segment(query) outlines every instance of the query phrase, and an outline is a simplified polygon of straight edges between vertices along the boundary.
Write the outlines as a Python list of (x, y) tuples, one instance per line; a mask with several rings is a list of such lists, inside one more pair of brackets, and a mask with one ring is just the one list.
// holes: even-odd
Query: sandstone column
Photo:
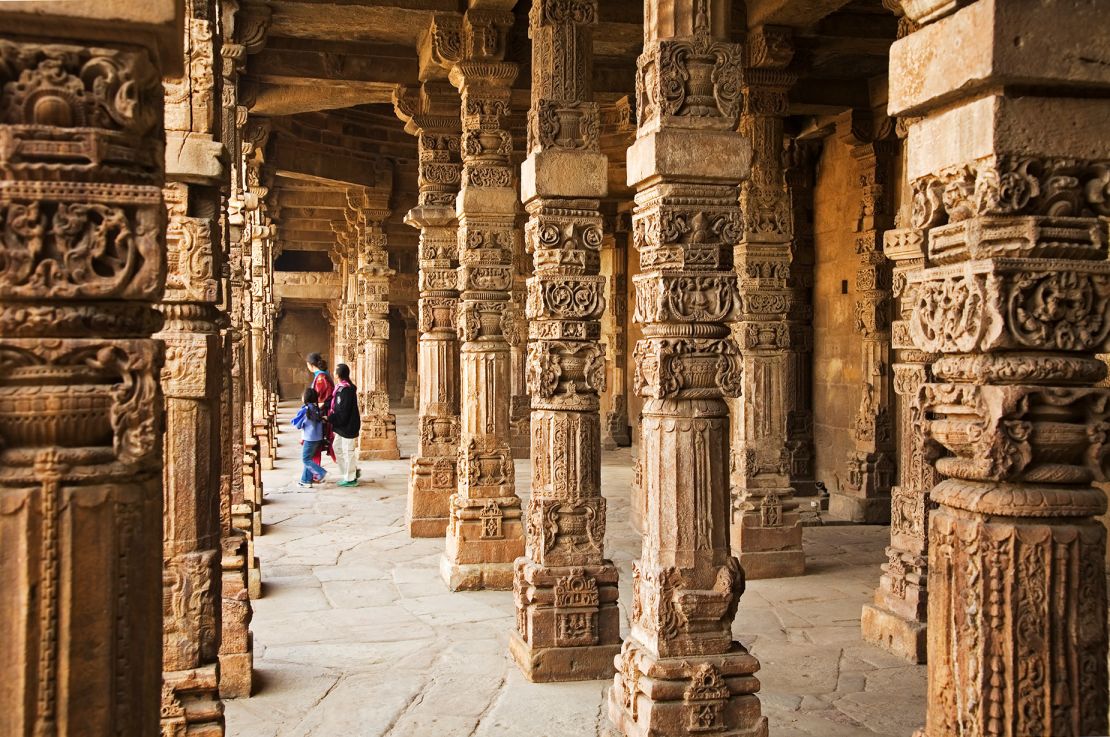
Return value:
[[(1073, 65), (1060, 41), (1081, 38), (1092, 48), (1107, 48), (1110, 32), (1096, 4), (1049, 5), (979, 0), (956, 11), (957, 3), (902, 3), (911, 21), (928, 24), (893, 44), (890, 65), (890, 114), (909, 117), (906, 170), (913, 187), (913, 228), (923, 230), (928, 268), (908, 274), (914, 302), (908, 330), (918, 351), (942, 354), (918, 395), (919, 430), (942, 481), (932, 489), (928, 547), (928, 737), (1005, 734), (1095, 735), (1108, 733), (1105, 529), (1095, 518), (1106, 510), (1106, 498), (1091, 482), (1106, 480), (1109, 389), (1092, 387), (1107, 375), (1096, 355), (1110, 349), (1110, 273), (1105, 216), (1110, 215), (1110, 153), (1106, 135), (1108, 80), (1096, 65)], [(1052, 90), (1052, 96), (1001, 94), (1018, 83), (1026, 90)]]
[(605, 362), (600, 340), (600, 320), (605, 307), (605, 278), (599, 275), (603, 227), (598, 201), (607, 194), (607, 160), (598, 147), (598, 108), (593, 99), (592, 27), (597, 21), (597, 0), (534, 0), (529, 21), (532, 44), (532, 102), (529, 114), (528, 157), (522, 168), (522, 197), (530, 217), (526, 227), (527, 247), (535, 262), (535, 273), (528, 281), (527, 313), (531, 341), (528, 352), (528, 390), (531, 397), (532, 491), (528, 508), (528, 556), (516, 560), (514, 583), (518, 625), (510, 640), (510, 650), (522, 672), (532, 681), (568, 681), (609, 677), (620, 646), (617, 571), (604, 554), (606, 504), (600, 489), (600, 425), (599, 394), (605, 388)]
[(4, 591), (0, 628), (0, 735), (113, 735), (143, 737), (158, 734), (161, 668), (162, 397), (158, 378), (163, 359), (162, 343), (150, 337), (162, 321), (154, 308), (165, 287), (164, 133), (162, 75), (182, 75), (181, 6), (162, 0), (126, 9), (86, 3), (0, 4), (0, 269), (0, 591)]
[(513, 278), (513, 231), (518, 199), (510, 159), (512, 140), (506, 126), (512, 83), (518, 72), (517, 64), (504, 62), (505, 36), (514, 19), (511, 11), (471, 10), (462, 18), (436, 15), (432, 35), (437, 41), (434, 51), (450, 69), (450, 78), (462, 97), (462, 181), (456, 204), (459, 252), (458, 286), (460, 290), (458, 325), (460, 340), (460, 440), (457, 495), (452, 496), (445, 555), (440, 569), (452, 590), (484, 588), (507, 589), (512, 583), (513, 561), (525, 551), (519, 498), (515, 493), (515, 475), (510, 445), (510, 354), (502, 326)]
[(812, 387), (813, 313), (812, 296), (815, 258), (813, 202), (815, 183), (815, 162), (819, 153), (820, 141), (793, 139), (789, 141), (785, 151), (786, 164), (784, 173), (791, 204), (792, 228), (790, 267), (787, 282), (792, 303), (786, 319), (790, 345), (786, 352), (793, 384), (787, 404), (786, 432), (790, 482), (796, 497), (812, 497), (817, 495), (814, 467), (815, 460)]
[(221, 609), (221, 561), (220, 472), (221, 468), (220, 395), (223, 354), (217, 323), (222, 256), (217, 241), (225, 151), (218, 137), (218, 20), (213, 0), (185, 0), (185, 73), (165, 80), (165, 124), (167, 139), (165, 202), (168, 210), (167, 251), (167, 287), (161, 310), (166, 321), (156, 337), (165, 342), (165, 365), (161, 379), (165, 401), (163, 549), (163, 648), (162, 729), (164, 734), (223, 734), (223, 708), (219, 697), (217, 664)]
[(530, 457), (531, 435), (531, 400), (527, 383), (528, 341), (528, 322), (526, 316), (527, 282), (533, 271), (532, 258), (525, 248), (525, 235), (522, 227), (514, 230), (513, 261), (513, 286), (510, 292), (510, 303), (505, 313), (503, 328), (506, 340), (510, 347), (510, 426), (512, 454), (515, 459), (526, 459)]
[(419, 166), (418, 179), (420, 190), (417, 206), (408, 212), (405, 223), (420, 230), (419, 255), (419, 366), (422, 374), (419, 386), (419, 445), (411, 464), (407, 513), (408, 530), (413, 537), (438, 537), (446, 535), (452, 494), (456, 492), (456, 466), (459, 442), (459, 350), (456, 321), (458, 305), (458, 225), (454, 207), (461, 176), (459, 153), (460, 120), (458, 96), (454, 89), (444, 83), (426, 82), (415, 99), (399, 91), (394, 97), (395, 111), (406, 123), (406, 131), (418, 136)]
[(837, 135), (851, 150), (854, 180), (858, 182), (860, 199), (855, 229), (855, 249), (861, 261), (856, 276), (855, 330), (861, 336), (863, 384), (861, 398), (853, 428), (854, 448), (847, 459), (847, 481), (843, 489), (831, 492), (829, 510), (832, 516), (857, 522), (886, 525), (890, 519), (891, 492), (895, 471), (894, 459), (895, 449), (891, 365), (891, 267), (883, 253), (883, 233), (893, 226), (893, 165), (899, 148), (889, 117), (876, 126), (872, 111), (847, 111), (837, 121)]
[(728, 0), (654, 0), (645, 5), (645, 47), (638, 63), (639, 130), (628, 155), (628, 182), (637, 188), (633, 226), (642, 272), (633, 279), (637, 295), (635, 319), (643, 325), (644, 338), (635, 346), (636, 390), (644, 399), (640, 454), (644, 533), (642, 558), (634, 564), (630, 635), (615, 663), (618, 671), (609, 694), (609, 717), (620, 732), (631, 737), (709, 732), (724, 735), (766, 735), (766, 719), (760, 715), (756, 659), (732, 638), (731, 626), (744, 585), (743, 573), (729, 546), (729, 413), (722, 396), (738, 396), (742, 379), (741, 356), (726, 324), (736, 318), (738, 296), (731, 248), (743, 236), (738, 186), (748, 174), (752, 148), (745, 136), (734, 132), (741, 105), (742, 63), (739, 46), (728, 42)]
[(361, 322), (362, 343), (357, 352), (362, 361), (361, 410), (362, 420), (359, 447), (359, 459), (394, 460), (400, 457), (396, 434), (396, 417), (390, 412), (388, 388), (389, 316), (389, 280), (396, 273), (389, 267), (383, 223), (389, 217), (388, 196), (371, 198), (367, 190), (348, 190), (348, 203), (357, 215), (357, 269), (361, 307), (366, 315)]
[(805, 566), (800, 518), (790, 481), (790, 457), (787, 443), (788, 417), (793, 399), (794, 365), (790, 358), (791, 332), (787, 319), (792, 303), (789, 283), (792, 231), (790, 201), (785, 183), (783, 153), (783, 120), (787, 112), (787, 93), (797, 76), (785, 69), (793, 56), (792, 42), (783, 30), (761, 27), (748, 32), (744, 103), (740, 127), (753, 146), (751, 177), (741, 186), (741, 205), (745, 221), (744, 236), (734, 249), (742, 305), (734, 331), (744, 350), (743, 397), (734, 401), (733, 426), (731, 541), (748, 578), (766, 578), (801, 575)]
[(405, 367), (405, 379), (401, 406), (416, 408), (419, 389), (418, 352), (418, 332), (416, 318), (409, 309), (405, 309), (403, 319), (404, 323)]
[(609, 358), (610, 374), (608, 379), (609, 399), (609, 409), (602, 422), (602, 446), (607, 450), (630, 446), (632, 442), (626, 391), (628, 354), (627, 315), (628, 295), (627, 274), (628, 242), (630, 234), (630, 212), (620, 210), (612, 219), (614, 227), (607, 241), (611, 244), (609, 256), (612, 277), (608, 284), (609, 294), (606, 307), (610, 328), (612, 354)]

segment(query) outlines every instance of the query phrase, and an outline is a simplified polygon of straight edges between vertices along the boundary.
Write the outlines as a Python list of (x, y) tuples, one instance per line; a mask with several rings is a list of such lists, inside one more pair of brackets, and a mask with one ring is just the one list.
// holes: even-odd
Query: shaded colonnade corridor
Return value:
[[(255, 604), (254, 629), (258, 691), (252, 699), (226, 702), (229, 734), (239, 737), (306, 737), (328, 735), (411, 737), (593, 737), (605, 734), (604, 695), (610, 681), (529, 684), (508, 656), (507, 640), (515, 617), (511, 591), (449, 592), (438, 571), (443, 539), (410, 539), (404, 524), (408, 458), (415, 447), (415, 411), (396, 407), (401, 461), (360, 461), (364, 480), (358, 488), (338, 488), (330, 481), (309, 491), (294, 484), (300, 467), (298, 432), (288, 424), (296, 405), (286, 402), (280, 408), (278, 462), (264, 477), (266, 531), (256, 546), (263, 563), (264, 597)], [(761, 700), (774, 737), (854, 737), (907, 735), (924, 720), (925, 671), (859, 640), (860, 605), (869, 599), (889, 534), (883, 526), (806, 527), (807, 576), (749, 582), (733, 626), (734, 635), (760, 659)], [(622, 635), (627, 633), (627, 605), (631, 600), (631, 561), (639, 556), (639, 537), (629, 525), (628, 488), (633, 475), (629, 449), (603, 452), (602, 471), (609, 516), (606, 545), (621, 573)], [(516, 461), (518, 489), (530, 489), (528, 460)]]

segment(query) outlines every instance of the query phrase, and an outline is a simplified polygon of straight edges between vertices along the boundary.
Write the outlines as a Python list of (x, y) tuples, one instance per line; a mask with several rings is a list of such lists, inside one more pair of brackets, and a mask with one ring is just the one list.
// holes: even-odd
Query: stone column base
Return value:
[(224, 722), (223, 705), (219, 699), (216, 663), (201, 667), (182, 671), (164, 672), (161, 713), (162, 733), (172, 735), (187, 735), (191, 737), (224, 737)]
[(798, 510), (783, 511), (779, 508), (780, 525), (763, 526), (762, 512), (758, 510), (735, 511), (731, 527), (731, 537), (733, 553), (739, 559), (747, 580), (765, 579), (803, 575), (805, 571), (805, 556), (802, 544), (802, 526)]
[(444, 537), (449, 523), (450, 507), (450, 496), (456, 492), (456, 461), (451, 458), (419, 457), (412, 460), (410, 471), (406, 518), (410, 536), (416, 538)]
[(532, 648), (517, 632), (510, 634), (509, 647), (510, 653), (523, 673), (531, 682), (538, 683), (610, 679), (614, 673), (614, 659), (620, 654), (621, 642), (588, 646)]
[(760, 684), (753, 674), (759, 667), (758, 661), (736, 642), (726, 654), (657, 658), (628, 640), (615, 662), (619, 669), (608, 695), (608, 712), (610, 720), (623, 737), (684, 737), (691, 734), (710, 733), (717, 737), (768, 737), (768, 726), (756, 694)]
[(927, 644), (927, 628), (925, 623), (907, 619), (895, 613), (873, 604), (864, 604), (862, 611), (861, 626), (862, 636), (865, 641), (874, 644), (895, 655), (902, 657), (915, 664), (926, 664)]
[(440, 560), (440, 574), (451, 591), (502, 590), (511, 590), (513, 583), (513, 563), (456, 563), (446, 553)]
[(360, 440), (358, 456), (359, 460), (398, 460), (400, 456), (396, 435), (392, 432), (383, 437), (364, 437)]
[(253, 642), (249, 649), (242, 653), (219, 654), (220, 674), (219, 694), (223, 699), (237, 698), (247, 698), (252, 694), (253, 680)]
[(830, 492), (829, 513), (831, 517), (861, 524), (889, 525), (891, 518), (891, 500), (889, 496), (863, 498), (837, 492)]
[(513, 496), (464, 498), (456, 495), (451, 498), (450, 518), (446, 536), (446, 551), (441, 566), (441, 573), (451, 590), (511, 590), (513, 585), (513, 572), (516, 559), (524, 555), (525, 547), (520, 498)]

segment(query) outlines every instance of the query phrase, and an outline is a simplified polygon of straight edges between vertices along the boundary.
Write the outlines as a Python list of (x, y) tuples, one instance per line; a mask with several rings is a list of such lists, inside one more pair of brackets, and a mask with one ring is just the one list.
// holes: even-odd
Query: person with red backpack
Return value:
[[(327, 370), (327, 364), (319, 352), (309, 353), (306, 362), (307, 368), (313, 375), (310, 387), (315, 390), (317, 397), (317, 404), (323, 417), (327, 414), (336, 385)], [(334, 433), (325, 416), (323, 441), (316, 450), (313, 460), (317, 465), (321, 464), (322, 456), (325, 451), (334, 462), (336, 457), (332, 444)]]

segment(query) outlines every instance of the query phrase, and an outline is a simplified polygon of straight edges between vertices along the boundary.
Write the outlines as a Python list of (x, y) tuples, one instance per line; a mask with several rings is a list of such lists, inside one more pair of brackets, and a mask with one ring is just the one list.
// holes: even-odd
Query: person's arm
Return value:
[(296, 416), (292, 419), (291, 424), (298, 429), (303, 429), (307, 412), (307, 406), (302, 406)]

